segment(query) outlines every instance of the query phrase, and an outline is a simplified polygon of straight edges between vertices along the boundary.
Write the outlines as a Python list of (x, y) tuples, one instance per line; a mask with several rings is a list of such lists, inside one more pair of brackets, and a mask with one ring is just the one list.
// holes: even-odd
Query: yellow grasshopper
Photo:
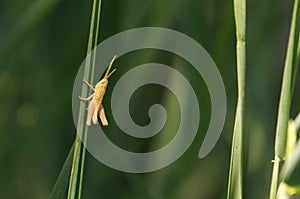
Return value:
[(111, 61), (109, 66), (103, 79), (102, 79), (97, 83), (95, 87), (94, 87), (86, 81), (84, 80), (82, 81), (86, 84), (95, 92), (88, 97), (86, 98), (78, 97), (81, 99), (79, 100), (87, 101), (91, 99), (92, 99), (89, 103), (87, 110), (88, 110), (86, 125), (90, 127), (91, 123), (96, 124), (97, 124), (98, 120), (98, 113), (103, 126), (108, 126), (108, 122), (106, 118), (104, 108), (102, 104), (103, 98), (105, 94), (107, 86), (108, 86), (108, 79), (116, 70), (117, 69), (112, 70), (109, 74), (109, 71), (113, 63), (116, 58), (116, 56), (114, 56)]

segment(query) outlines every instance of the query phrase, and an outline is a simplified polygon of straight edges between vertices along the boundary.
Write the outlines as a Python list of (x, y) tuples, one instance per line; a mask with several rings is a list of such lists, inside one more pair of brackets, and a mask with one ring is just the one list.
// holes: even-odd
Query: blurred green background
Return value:
[[(0, 5), (0, 165), (0, 198), (26, 198), (30, 199), (47, 198), (56, 179), (75, 137), (75, 129), (72, 117), (71, 102), (73, 83), (78, 69), (85, 57), (87, 44), (92, 1), (26, 0), (1, 0)], [(209, 121), (210, 114), (208, 93), (204, 82), (191, 82), (201, 100), (201, 126), (195, 141), (186, 153), (172, 165), (156, 172), (144, 174), (127, 174), (109, 168), (100, 163), (88, 153), (83, 188), (83, 198), (131, 198), (214, 199), (225, 198), (227, 186), (231, 143), (237, 94), (236, 66), (235, 61), (235, 33), (232, 1), (200, 0), (140, 0), (102, 0), (100, 32), (100, 42), (113, 35), (132, 28), (151, 26), (170, 28), (186, 34), (200, 43), (208, 52), (214, 60), (223, 78), (227, 93), (228, 107), (226, 122), (222, 135), (216, 146), (208, 156), (200, 160), (197, 156), (202, 138)], [(245, 198), (267, 198), (269, 192), (277, 112), (283, 67), (289, 32), (293, 0), (253, 0), (247, 2), (247, 61), (245, 147), (245, 173), (244, 184)], [(180, 71), (183, 61), (165, 52), (146, 50), (132, 53), (117, 61), (117, 66), (127, 66), (120, 70), (120, 74), (135, 65), (154, 61), (172, 65), (190, 79), (194, 78), (193, 71)], [(156, 86), (145, 87), (133, 97), (132, 103), (139, 102), (147, 96), (145, 102), (131, 108), (132, 114), (138, 124), (147, 124), (147, 107), (161, 100), (161, 95), (168, 96), (168, 91)], [(159, 139), (150, 139), (143, 142), (129, 138), (117, 131), (107, 132), (113, 141), (123, 147), (138, 151), (148, 150), (146, 141), (156, 148), (162, 145), (155, 142)], [(299, 78), (297, 79), (292, 106), (291, 117), (295, 117), (300, 108)], [(171, 95), (165, 103), (169, 108), (178, 105)], [(120, 76), (116, 75), (110, 84), (110, 89)]]

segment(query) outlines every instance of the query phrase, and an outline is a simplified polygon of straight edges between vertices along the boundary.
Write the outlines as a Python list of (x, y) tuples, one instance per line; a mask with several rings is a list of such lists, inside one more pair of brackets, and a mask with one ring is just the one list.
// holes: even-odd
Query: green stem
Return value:
[(80, 159), (81, 145), (80, 139), (79, 139), (78, 135), (76, 135), (75, 144), (74, 152), (73, 157), (72, 167), (71, 172), (69, 186), (68, 190), (68, 194), (67, 198), (70, 199), (71, 199), (75, 198), (77, 183), (78, 172)]
[[(86, 153), (86, 149), (87, 148), (83, 147), (81, 157), (80, 177), (79, 181), (78, 194), (78, 199), (80, 199), (82, 195), (83, 178), (84, 174), (85, 157)], [(87, 130), (86, 130), (84, 136), (84, 145), (86, 145), (87, 139)], [(85, 128), (87, 129), (89, 128)]]
[[(97, 11), (97, 17), (95, 23), (94, 20), (91, 20), (90, 35), (94, 34), (93, 33), (91, 30), (93, 29), (92, 26), (96, 25), (96, 30), (94, 35), (94, 39), (90, 37), (89, 38), (89, 43), (91, 43), (91, 45), (89, 45), (87, 50), (87, 54), (91, 52), (93, 48), (94, 48), (97, 46), (98, 40), (98, 36), (100, 24), (101, 3), (103, 1), (99, 0), (98, 3), (98, 7), (96, 12), (96, 10), (97, 0), (95, 0), (93, 6), (93, 11), (92, 15), (93, 17)], [(81, 160), (81, 164), (80, 175), (78, 193), (78, 199), (80, 199), (82, 195), (82, 190), (84, 174), (85, 160), (86, 153), (86, 149), (84, 146), (82, 150)], [(90, 82), (93, 82), (94, 73), (95, 69), (96, 61), (96, 54), (97, 52), (95, 48), (92, 55), (92, 59), (91, 74)], [(87, 139), (88, 128), (86, 128), (84, 133), (84, 137), (83, 139), (84, 145), (86, 145)]]
[(270, 199), (276, 199), (276, 197), (278, 186), (278, 175), (280, 165), (279, 162), (285, 158), (286, 151), (287, 133), (290, 111), (291, 103), (298, 65), (299, 55), (299, 36), (300, 22), (299, 1), (295, 0), (291, 25), (288, 45), (285, 63), (284, 67), (284, 71), (281, 91), (278, 114), (275, 143), (275, 157), (272, 175), (271, 185), (270, 192)]
[(271, 183), (270, 198), (275, 199), (276, 199), (277, 189), (278, 185), (279, 171), (279, 167), (281, 159), (279, 157), (275, 156), (275, 159), (273, 161), (274, 165), (273, 170)]
[(244, 108), (245, 88), (246, 66), (246, 4), (246, 0), (234, 0), (234, 9), (236, 28), (236, 32), (237, 44), (236, 48), (237, 60), (237, 67), (238, 89), (238, 100), (235, 121), (233, 136), (231, 155), (229, 177), (227, 199), (242, 199), (243, 179), (243, 144)]
[[(88, 54), (85, 64), (85, 68), (83, 78), (88, 81), (90, 76), (92, 80), (94, 75), (95, 61), (95, 50), (91, 56), (88, 55), (97, 44), (98, 35), (99, 29), (101, 4), (101, 0), (94, 0), (93, 5), (90, 24), (89, 39), (88, 37), (87, 56)], [(78, 176), (79, 168), (80, 170), (79, 182), (78, 189), (78, 198), (81, 198), (83, 181), (84, 169), (86, 149), (82, 145), (81, 141), (78, 135), (76, 135), (75, 146), (73, 158), (72, 168), (70, 178), (68, 193), (68, 199), (75, 199), (76, 195)], [(80, 101), (79, 114), (77, 128), (77, 133), (82, 132), (83, 143), (86, 143), (87, 137), (87, 133), (88, 129), (84, 122), (85, 114), (85, 110), (86, 104)], [(81, 96), (87, 96), (88, 91), (86, 86), (83, 86), (82, 89)], [(97, 18), (95, 17), (97, 12)], [(98, 4), (98, 10), (97, 7), (97, 2)], [(96, 31), (94, 30), (96, 26)], [(81, 164), (79, 163), (81, 159)]]

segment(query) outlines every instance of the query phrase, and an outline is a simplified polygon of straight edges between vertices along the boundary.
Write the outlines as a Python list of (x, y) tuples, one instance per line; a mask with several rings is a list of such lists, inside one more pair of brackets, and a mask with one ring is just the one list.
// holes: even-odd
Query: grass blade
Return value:
[[(83, 179), (85, 159), (86, 149), (82, 145), (80, 138), (76, 134), (75, 146), (71, 173), (68, 192), (68, 199), (74, 199), (76, 196), (76, 190), (78, 190), (78, 198), (81, 198), (82, 192)], [(101, 0), (94, 0), (93, 5), (90, 24), (90, 29), (88, 41), (87, 52), (87, 56), (97, 44), (99, 30), (100, 18), (101, 4)], [(87, 59), (86, 59), (84, 75), (84, 79), (93, 82), (94, 71), (95, 65), (95, 56), (96, 52), (94, 50), (90, 59), (89, 55)], [(85, 114), (85, 103), (81, 102), (79, 109), (79, 114), (77, 127), (77, 131), (83, 132), (84, 142), (86, 142), (87, 134), (87, 128), (84, 122)], [(81, 96), (86, 96), (88, 91), (87, 92), (87, 87), (83, 86)], [(77, 185), (78, 179), (78, 175), (80, 169), (79, 181), (79, 185)]]
[(75, 143), (74, 143), (71, 148), (65, 161), (57, 179), (54, 185), (50, 195), (49, 198), (50, 199), (65, 198), (68, 185), (69, 175), (71, 171), (72, 161), (72, 157), (74, 150)]
[[(50, 198), (52, 199), (57, 198), (61, 198), (62, 194), (66, 191), (68, 182), (67, 184), (65, 178), (61, 176), (62, 172), (65, 177), (67, 171), (69, 171), (70, 175), (69, 181), (68, 194), (67, 199), (74, 199), (78, 194), (78, 198), (81, 198), (83, 181), (84, 168), (86, 149), (83, 147), (80, 139), (76, 132), (76, 137), (73, 146), (63, 167), (61, 173), (58, 178), (56, 184), (53, 189)], [(97, 44), (99, 29), (100, 20), (101, 0), (94, 0), (93, 4), (90, 25), (90, 29), (89, 33), (87, 49), (87, 53), (88, 55)], [(83, 132), (84, 142), (86, 142), (87, 129), (84, 122), (85, 110), (85, 104), (80, 102), (78, 122), (77, 127), (77, 131)], [(86, 61), (84, 73), (84, 79), (88, 80), (94, 76), (95, 58), (94, 56), (91, 56), (93, 60), (90, 60), (89, 55)], [(82, 88), (82, 96), (86, 96), (88, 91), (84, 85)], [(67, 170), (67, 165), (71, 164), (68, 162), (72, 162), (72, 169)], [(80, 169), (79, 182), (78, 186), (78, 175)], [(73, 159), (71, 159), (71, 154), (73, 154)], [(66, 186), (62, 186), (64, 182)], [(98, 4), (98, 9), (96, 8)], [(78, 187), (78, 192), (76, 191)], [(60, 187), (58, 191), (58, 187)]]
[(236, 45), (237, 63), (238, 91), (238, 98), (234, 129), (233, 136), (231, 156), (230, 164), (229, 179), (228, 186), (227, 199), (242, 199), (242, 193), (243, 163), (243, 134), (244, 112), (244, 105), (245, 87), (246, 65), (246, 0), (234, 0), (234, 9), (236, 29), (237, 47)]
[(271, 183), (270, 194), (270, 199), (275, 199), (277, 193), (280, 161), (284, 159), (286, 153), (287, 131), (290, 113), (290, 109), (293, 92), (299, 60), (299, 32), (300, 24), (299, 1), (295, 0), (291, 25), (288, 45), (285, 63), (284, 68), (284, 72), (281, 91), (278, 114), (275, 143), (275, 156)]
[[(100, 22), (101, 4), (102, 0), (95, 0), (94, 3), (93, 7), (92, 16), (96, 14), (94, 13), (97, 13), (97, 17), (95, 21), (91, 20), (90, 29), (89, 40), (89, 44), (87, 50), (87, 54), (89, 54), (92, 50), (93, 48), (97, 46), (99, 32)], [(84, 146), (82, 150), (81, 160), (81, 164), (80, 175), (78, 193), (78, 198), (80, 199), (82, 195), (82, 190), (84, 173), (85, 159), (86, 152), (86, 148)], [(95, 66), (95, 61), (96, 49), (95, 49), (92, 56), (93, 60), (91, 67), (91, 75), (90, 82), (94, 82), (93, 81)], [(84, 137), (84, 141), (86, 144), (87, 140), (87, 128), (85, 130)], [(93, 35), (93, 26), (96, 26), (96, 30), (94, 36)], [(96, 11), (96, 7), (98, 3), (98, 8)]]
[[(290, 108), (291, 99), (292, 99), (293, 90), (292, 90), (295, 83), (295, 79), (294, 76), (296, 72), (298, 66), (298, 62), (299, 54), (297, 56), (297, 51), (299, 36), (299, 26), (296, 30), (296, 17), (300, 18), (298, 4), (298, 0), (295, 0), (293, 16), (291, 28), (290, 33), (289, 41), (286, 58), (284, 69), (284, 73), (281, 92), (279, 107), (277, 125), (276, 133), (275, 150), (275, 155), (279, 156), (281, 159), (285, 157), (286, 139), (286, 135), (289, 118)], [(298, 27), (300, 21), (298, 18)]]
[(79, 137), (76, 134), (75, 145), (73, 156), (73, 159), (71, 172), (70, 176), (68, 192), (68, 199), (72, 199), (75, 198), (76, 191), (77, 185), (78, 172), (79, 168), (80, 157), (82, 145)]

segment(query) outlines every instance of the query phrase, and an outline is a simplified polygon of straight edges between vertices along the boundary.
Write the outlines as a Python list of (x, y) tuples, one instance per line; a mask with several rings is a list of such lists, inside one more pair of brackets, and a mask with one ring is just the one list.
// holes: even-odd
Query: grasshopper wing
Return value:
[(86, 125), (89, 126), (91, 125), (93, 114), (94, 116), (95, 108), (95, 102), (94, 97), (90, 102), (88, 106), (88, 111)]

